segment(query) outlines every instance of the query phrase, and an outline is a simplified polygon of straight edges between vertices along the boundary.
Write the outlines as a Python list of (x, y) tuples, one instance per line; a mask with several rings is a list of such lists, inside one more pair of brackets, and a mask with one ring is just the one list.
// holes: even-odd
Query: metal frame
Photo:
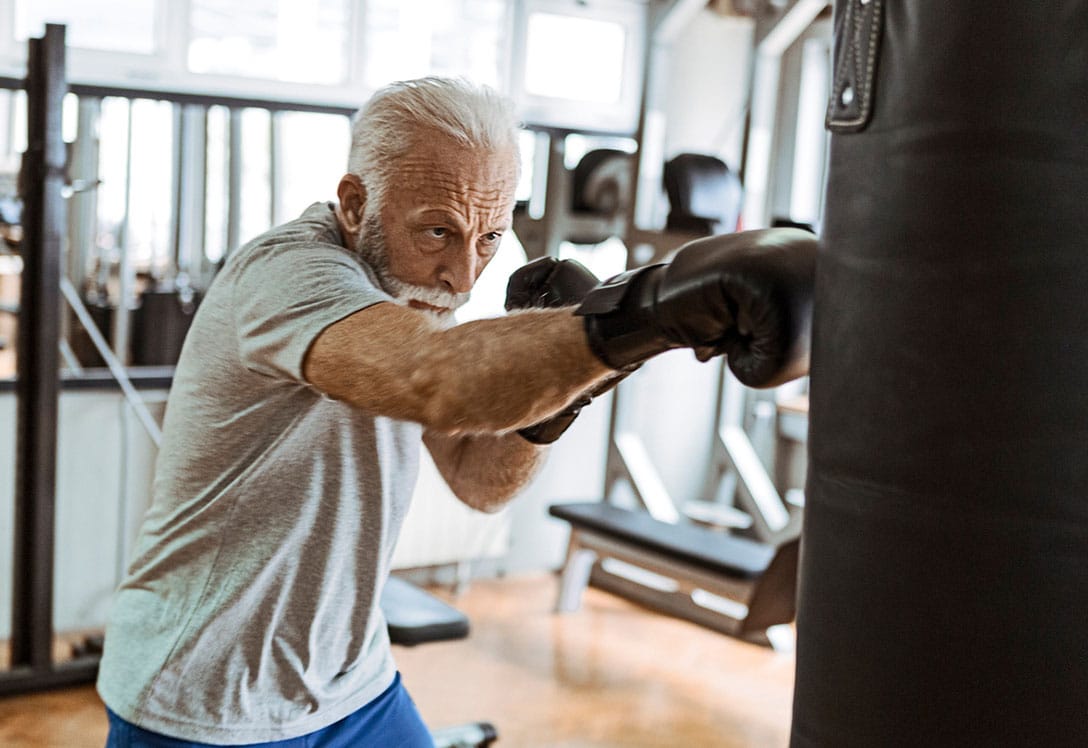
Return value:
[(11, 669), (0, 674), (0, 696), (91, 681), (97, 673), (98, 658), (82, 658), (59, 664), (53, 660), (53, 579), (55, 527), (56, 438), (59, 380), (59, 353), (55, 342), (60, 332), (62, 240), (61, 231), (66, 224), (66, 208), (62, 194), (65, 178), (66, 152), (61, 130), (61, 106), (66, 89), (64, 27), (48, 24), (43, 38), (30, 40), (26, 86), (28, 94), (28, 147), (24, 162), (24, 239), (16, 388), (17, 418)]
[(765, 572), (755, 580), (716, 574), (661, 552), (654, 551), (589, 528), (572, 527), (566, 562), (563, 568), (556, 605), (557, 612), (573, 612), (579, 608), (584, 590), (588, 584), (725, 634), (768, 645), (779, 651), (793, 651), (794, 639), (789, 623), (774, 615), (783, 583), (792, 588), (788, 578), (795, 577), (796, 549), (781, 547)]
[[(731, 373), (722, 361), (716, 407), (716, 432), (702, 500), (689, 504), (684, 510), (696, 514), (696, 506), (707, 507), (706, 514), (740, 512), (749, 519), (748, 525), (753, 535), (764, 542), (777, 546), (800, 535), (802, 516), (799, 506), (779, 493), (770, 475), (765, 457), (757, 450), (745, 425), (745, 414), (748, 409), (750, 392)], [(739, 510), (730, 508), (733, 501), (739, 506)]]
[(742, 216), (744, 227), (753, 228), (768, 226), (773, 174), (774, 155), (779, 105), (779, 85), (783, 64), (783, 56), (830, 4), (829, 0), (793, 0), (781, 11), (767, 4), (757, 21), (749, 98), (749, 112), (741, 172), (745, 189), (745, 198)]

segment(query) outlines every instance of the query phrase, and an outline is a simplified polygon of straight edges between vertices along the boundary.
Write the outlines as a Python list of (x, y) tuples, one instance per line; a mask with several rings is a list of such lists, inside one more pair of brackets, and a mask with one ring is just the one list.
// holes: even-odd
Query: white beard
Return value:
[(430, 306), (444, 308), (451, 311), (442, 313), (421, 309), (442, 328), (453, 327), (456, 323), (454, 311), (468, 301), (470, 294), (449, 292), (441, 289), (410, 284), (395, 277), (390, 271), (388, 256), (387, 245), (377, 212), (372, 213), (368, 211), (364, 218), (364, 226), (356, 244), (356, 250), (364, 261), (372, 268), (382, 288), (399, 302), (406, 304), (414, 300)]

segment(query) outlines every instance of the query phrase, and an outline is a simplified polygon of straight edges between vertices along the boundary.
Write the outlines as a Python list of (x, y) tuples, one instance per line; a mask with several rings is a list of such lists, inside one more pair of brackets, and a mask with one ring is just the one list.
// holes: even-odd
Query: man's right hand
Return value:
[(585, 328), (590, 347), (601, 361), (619, 371), (664, 351), (680, 347), (693, 348), (700, 360), (726, 353), (730, 368), (742, 383), (754, 387), (773, 387), (807, 373), (817, 241), (813, 234), (799, 229), (776, 228), (716, 236), (691, 242), (680, 249), (670, 263), (648, 266), (623, 273), (595, 287), (585, 298), (576, 313), (585, 317)]
[(507, 311), (530, 308), (553, 308), (576, 305), (581, 302), (587, 293), (599, 284), (599, 279), (583, 265), (573, 260), (560, 260), (550, 257), (541, 257), (517, 269), (508, 280), (505, 307)]

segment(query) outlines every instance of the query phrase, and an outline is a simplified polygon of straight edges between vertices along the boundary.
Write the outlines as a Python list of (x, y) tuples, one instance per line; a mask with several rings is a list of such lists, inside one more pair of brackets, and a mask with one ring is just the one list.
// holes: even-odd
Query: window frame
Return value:
[[(188, 68), (188, 51), (191, 34), (189, 23), (191, 0), (148, 0), (155, 3), (154, 40), (155, 52), (151, 55), (69, 47), (67, 51), (68, 80), (72, 84), (200, 95), (289, 101), (320, 106), (358, 107), (374, 90), (363, 85), (365, 57), (362, 49), (366, 25), (366, 2), (348, 2), (348, 14), (346, 80), (338, 85), (300, 83), (264, 78), (190, 72)], [(15, 39), (15, 0), (0, 0), (0, 77), (23, 78), (26, 74), (27, 43)]]

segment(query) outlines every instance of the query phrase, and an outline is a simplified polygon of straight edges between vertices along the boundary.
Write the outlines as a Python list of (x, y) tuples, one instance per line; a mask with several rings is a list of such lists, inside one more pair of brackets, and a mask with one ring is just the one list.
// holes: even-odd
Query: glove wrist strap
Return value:
[(659, 264), (633, 270), (618, 275), (591, 291), (575, 311), (576, 315), (583, 316), (587, 338), (590, 348), (599, 359), (613, 369), (624, 370), (666, 350), (677, 346), (662, 335), (657, 326), (653, 312), (656, 291), (666, 265)]

